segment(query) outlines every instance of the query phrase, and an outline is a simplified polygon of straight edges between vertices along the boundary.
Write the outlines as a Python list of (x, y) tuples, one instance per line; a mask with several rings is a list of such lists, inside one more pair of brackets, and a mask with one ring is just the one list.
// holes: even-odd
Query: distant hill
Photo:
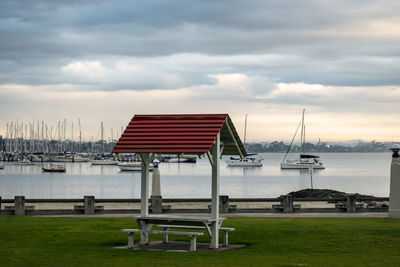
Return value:
[[(352, 141), (337, 143), (319, 143), (315, 144), (309, 143), (305, 143), (303, 146), (303, 151), (312, 152), (389, 152), (390, 148), (393, 146), (394, 142), (375, 142), (377, 141), (367, 142), (360, 141), (354, 140), (350, 140)], [(287, 151), (290, 145), (281, 141), (272, 141), (274, 142), (246, 143), (245, 146), (247, 151), (252, 153), (275, 152), (279, 152), (283, 153)], [(291, 146), (290, 152), (300, 152), (300, 147), (296, 144)]]

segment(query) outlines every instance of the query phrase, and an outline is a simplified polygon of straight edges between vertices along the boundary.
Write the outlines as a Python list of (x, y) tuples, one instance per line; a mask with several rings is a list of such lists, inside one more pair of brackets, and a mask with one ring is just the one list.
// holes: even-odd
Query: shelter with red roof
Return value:
[(211, 197), (212, 201), (211, 210), (211, 218), (214, 222), (211, 227), (212, 234), (211, 247), (218, 248), (218, 233), (220, 225), (219, 214), (219, 182), (220, 160), (223, 155), (237, 155), (242, 158), (246, 155), (246, 151), (228, 114), (170, 114), (168, 115), (135, 115), (130, 122), (114, 147), (112, 153), (138, 153), (142, 160), (141, 183), (141, 217), (148, 217), (149, 191), (149, 166), (152, 158), (157, 154), (176, 154), (207, 155), (212, 167), (212, 178)]

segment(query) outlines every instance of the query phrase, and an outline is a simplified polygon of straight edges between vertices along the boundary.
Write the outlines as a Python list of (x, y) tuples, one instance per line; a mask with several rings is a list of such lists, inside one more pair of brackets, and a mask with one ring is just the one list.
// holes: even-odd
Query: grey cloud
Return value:
[[(346, 25), (351, 25), (374, 19), (379, 20), (398, 18), (399, 2), (395, 1), (277, 1), (185, 1), (181, 0), (169, 1), (105, 1), (0, 1), (0, 62), (6, 63), (1, 66), (0, 83), (42, 84), (65, 83), (97, 84), (99, 89), (114, 88), (146, 89), (179, 87), (213, 83), (207, 74), (236, 72), (262, 76), (275, 81), (317, 83), (329, 85), (376, 85), (399, 84), (400, 50), (399, 37), (390, 38), (343, 36), (338, 29), (346, 29)], [(147, 58), (162, 61), (163, 57), (181, 54), (201, 54), (211, 56), (200, 65), (187, 62), (184, 69), (179, 63), (169, 62), (168, 66), (155, 66), (155, 72), (178, 76), (182, 82), (166, 86), (164, 79), (155, 77), (147, 82), (128, 80), (124, 82), (117, 81), (103, 84), (65, 76), (60, 70), (71, 61), (90, 60), (106, 61), (112, 58)], [(265, 62), (261, 64), (230, 62), (226, 57), (247, 55), (273, 55), (281, 57), (281, 61)], [(222, 62), (215, 64), (211, 58), (226, 56)], [(328, 34), (334, 29), (338, 32)]]

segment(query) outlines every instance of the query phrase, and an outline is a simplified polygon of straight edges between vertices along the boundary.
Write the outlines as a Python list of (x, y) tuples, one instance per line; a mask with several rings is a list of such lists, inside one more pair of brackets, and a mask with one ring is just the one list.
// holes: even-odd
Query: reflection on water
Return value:
[[(99, 198), (140, 198), (140, 172), (121, 172), (117, 166), (92, 166), (88, 163), (56, 163), (66, 167), (66, 173), (42, 173), (41, 168), (49, 163), (37, 163), (33, 165), (23, 166), (10, 163), (4, 163), (5, 167), (0, 173), (0, 196), (4, 198), (12, 198), (16, 195), (24, 195), (29, 198), (80, 198), (86, 195), (93, 195)], [(326, 166), (326, 170), (313, 170), (313, 178), (314, 188), (328, 188), (348, 192), (355, 192), (380, 196), (389, 196), (389, 180), (391, 153), (325, 153), (320, 156)], [(220, 171), (221, 175), (220, 193), (235, 197), (276, 197), (282, 194), (310, 187), (310, 175), (308, 170), (280, 170), (280, 164), (283, 154), (277, 153), (259, 154), (264, 157), (263, 168), (253, 168), (227, 167), (222, 158)], [(211, 197), (211, 168), (207, 158), (202, 158), (195, 164), (162, 163), (160, 167), (161, 179), (161, 189), (163, 197)]]

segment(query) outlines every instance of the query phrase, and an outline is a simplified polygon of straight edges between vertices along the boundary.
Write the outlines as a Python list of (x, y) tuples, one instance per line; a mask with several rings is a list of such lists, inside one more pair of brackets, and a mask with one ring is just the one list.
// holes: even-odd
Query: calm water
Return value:
[[(16, 195), (23, 195), (29, 198), (80, 198), (86, 195), (93, 195), (97, 198), (140, 198), (140, 172), (120, 172), (118, 166), (92, 166), (88, 163), (64, 163), (67, 169), (66, 173), (42, 173), (40, 162), (33, 166), (21, 166), (5, 163), (5, 168), (0, 171), (0, 197), (5, 198), (12, 198)], [(313, 176), (314, 188), (326, 188), (349, 192), (354, 192), (384, 197), (389, 195), (391, 153), (322, 153), (321, 158), (327, 168), (323, 170), (315, 170)], [(223, 159), (221, 163), (221, 176), (220, 193), (235, 197), (275, 197), (293, 191), (310, 187), (310, 176), (308, 171), (291, 170), (281, 170), (279, 165), (284, 155), (279, 153), (259, 154), (264, 157), (263, 167), (246, 169), (238, 167), (227, 167)], [(211, 168), (207, 159), (203, 158), (195, 164), (162, 163), (160, 167), (161, 179), (161, 189), (163, 197), (210, 197), (211, 191)]]

